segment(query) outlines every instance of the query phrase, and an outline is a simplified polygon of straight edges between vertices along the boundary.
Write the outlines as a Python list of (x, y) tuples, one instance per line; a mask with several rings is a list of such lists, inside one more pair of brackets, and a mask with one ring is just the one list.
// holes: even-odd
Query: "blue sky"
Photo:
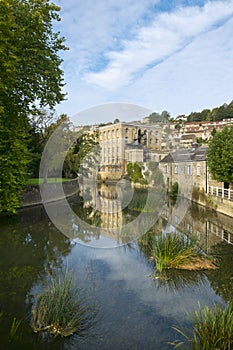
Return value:
[[(57, 113), (66, 113), (71, 117), (82, 111), (97, 105), (121, 102), (143, 106), (149, 110), (159, 112), (167, 109), (174, 117), (180, 114), (186, 114), (206, 108), (212, 108), (233, 100), (233, 0), (210, 1), (172, 0), (168, 1), (150, 0), (137, 1), (133, 0), (58, 0), (54, 2), (61, 7), (61, 22), (54, 27), (66, 37), (66, 44), (71, 50), (62, 53), (64, 76), (66, 84), (67, 100), (57, 107)], [(80, 117), (80, 124), (97, 122), (95, 115), (86, 113), (85, 120)], [(114, 110), (113, 115), (103, 116), (102, 122), (114, 120)]]

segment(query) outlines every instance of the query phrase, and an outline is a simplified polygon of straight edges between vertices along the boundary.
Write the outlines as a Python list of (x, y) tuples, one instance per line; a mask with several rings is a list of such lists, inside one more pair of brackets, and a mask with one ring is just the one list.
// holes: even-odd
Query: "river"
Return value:
[[(153, 263), (149, 261), (146, 251), (138, 241), (137, 218), (141, 214), (145, 199), (148, 194), (146, 190), (136, 190), (133, 198), (128, 198), (124, 208), (118, 208), (117, 196), (119, 193), (114, 186), (101, 185), (95, 194), (90, 188), (85, 194), (73, 196), (69, 201), (74, 213), (88, 225), (89, 229), (72, 220), (72, 233), (60, 232), (57, 224), (51, 221), (51, 215), (46, 212), (42, 206), (22, 209), (15, 217), (0, 216), (0, 258), (1, 263), (0, 276), (1, 314), (0, 319), (1, 349), (51, 349), (128, 350), (132, 349), (149, 350), (155, 349), (162, 350), (173, 348), (167, 342), (183, 338), (171, 327), (175, 326), (191, 330), (191, 322), (188, 315), (198, 308), (198, 304), (211, 306), (215, 303), (223, 305), (233, 299), (233, 218), (218, 214), (181, 198), (172, 204), (166, 200), (156, 208), (156, 220), (149, 221), (149, 234), (153, 235), (176, 230), (188, 235), (195, 235), (201, 248), (209, 253), (214, 250), (219, 259), (219, 270), (204, 272), (170, 272), (167, 279), (154, 279), (155, 268)], [(60, 339), (34, 333), (30, 327), (31, 309), (38, 294), (51, 273), (56, 273), (65, 268), (70, 270), (73, 276), (74, 283), (82, 289), (96, 309), (96, 318), (91, 326), (83, 333)], [(134, 235), (119, 235), (123, 227), (130, 227), (135, 226)], [(97, 201), (107, 204), (108, 210), (98, 211)], [(61, 201), (57, 210), (58, 203), (50, 204), (51, 208), (60, 215)], [(16, 320), (21, 323), (15, 332), (12, 324)], [(97, 226), (99, 231), (91, 230)]]

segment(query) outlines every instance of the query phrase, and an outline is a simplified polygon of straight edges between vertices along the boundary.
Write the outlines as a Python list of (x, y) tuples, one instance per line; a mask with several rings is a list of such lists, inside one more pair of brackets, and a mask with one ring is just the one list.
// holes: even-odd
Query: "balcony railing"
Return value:
[(208, 189), (208, 193), (214, 196), (220, 197), (228, 200), (233, 201), (233, 190), (222, 188), (211, 186), (209, 186)]

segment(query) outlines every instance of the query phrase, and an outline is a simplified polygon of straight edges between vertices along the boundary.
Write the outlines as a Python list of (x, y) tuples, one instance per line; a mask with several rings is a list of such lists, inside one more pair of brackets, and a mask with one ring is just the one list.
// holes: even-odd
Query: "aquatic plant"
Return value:
[(35, 332), (46, 331), (56, 336), (61, 336), (65, 337), (82, 330), (86, 327), (90, 320), (94, 318), (94, 314), (84, 298), (82, 298), (80, 294), (80, 290), (74, 287), (72, 277), (68, 272), (65, 272), (56, 277), (52, 277), (49, 286), (37, 297), (37, 301), (32, 310), (32, 326)]
[(196, 242), (192, 239), (190, 239), (183, 235), (176, 233), (167, 233), (166, 235), (156, 236), (154, 239), (152, 251), (152, 257), (156, 262), (156, 268), (160, 273), (163, 269), (170, 268), (176, 268), (189, 270), (212, 269), (217, 268), (212, 262), (196, 244)]
[(21, 328), (22, 319), (18, 320), (15, 316), (14, 318), (11, 326), (10, 333), (10, 337), (12, 338), (16, 338), (19, 332), (20, 326)]
[(212, 309), (207, 306), (203, 307), (205, 308), (199, 306), (198, 310), (196, 310), (191, 318), (193, 325), (193, 333), (191, 336), (185, 333), (176, 327), (172, 327), (181, 334), (187, 340), (185, 341), (169, 343), (175, 347), (176, 349), (179, 348), (187, 349), (186, 341), (188, 341), (191, 350), (219, 350), (228, 350), (233, 349), (233, 308), (231, 304), (228, 304), (224, 309), (220, 306), (214, 305)]

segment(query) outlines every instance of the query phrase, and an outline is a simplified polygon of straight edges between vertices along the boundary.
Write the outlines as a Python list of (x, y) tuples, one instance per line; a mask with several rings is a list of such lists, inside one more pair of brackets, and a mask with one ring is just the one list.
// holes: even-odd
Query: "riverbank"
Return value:
[(72, 196), (79, 192), (78, 178), (67, 181), (63, 182), (62, 183), (63, 190), (64, 192), (64, 196), (56, 196), (58, 186), (61, 186), (61, 183), (57, 182), (47, 183), (42, 184), (26, 185), (26, 186), (23, 192), (21, 202), (21, 208), (35, 206), (43, 204), (40, 192), (40, 187), (43, 186), (43, 190), (47, 192), (50, 195), (46, 196), (51, 199), (47, 202), (53, 202), (67, 198)]
[(191, 197), (193, 202), (205, 207), (206, 208), (223, 214), (228, 216), (233, 217), (233, 203), (231, 200), (220, 197), (205, 193), (206, 192), (200, 192), (196, 195)]

